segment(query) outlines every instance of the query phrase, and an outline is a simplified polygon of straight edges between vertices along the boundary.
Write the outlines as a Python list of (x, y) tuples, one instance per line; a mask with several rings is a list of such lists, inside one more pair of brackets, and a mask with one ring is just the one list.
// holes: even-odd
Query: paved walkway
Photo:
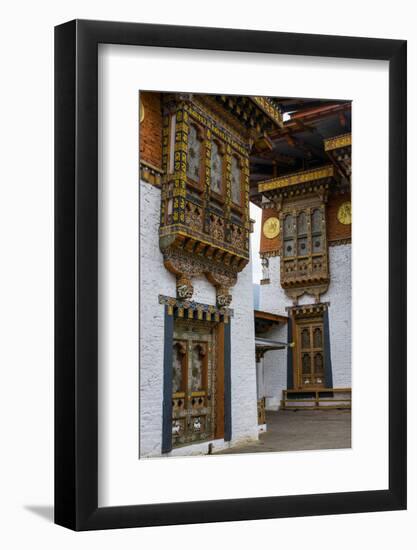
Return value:
[(259, 441), (257, 442), (231, 448), (215, 454), (228, 454), (261, 452), (306, 450), (351, 448), (351, 411), (333, 410), (330, 411), (267, 411), (267, 432), (260, 435)]

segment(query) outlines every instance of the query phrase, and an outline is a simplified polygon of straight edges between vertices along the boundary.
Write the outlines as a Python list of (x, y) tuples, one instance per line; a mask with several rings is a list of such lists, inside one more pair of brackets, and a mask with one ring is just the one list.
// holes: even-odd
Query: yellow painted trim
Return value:
[(334, 167), (330, 165), (327, 167), (309, 170), (297, 173), (291, 175), (283, 176), (262, 182), (258, 183), (258, 191), (262, 192), (299, 184), (334, 176)]
[(351, 133), (341, 135), (337, 136), (324, 140), (324, 147), (325, 151), (329, 151), (343, 147), (351, 146), (352, 142)]

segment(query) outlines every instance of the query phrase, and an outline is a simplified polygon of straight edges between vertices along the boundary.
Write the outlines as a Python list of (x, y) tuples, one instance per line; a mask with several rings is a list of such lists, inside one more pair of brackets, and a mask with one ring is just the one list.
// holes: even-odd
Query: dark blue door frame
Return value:
[[(162, 416), (162, 440), (161, 453), (167, 453), (172, 450), (172, 372), (173, 350), (173, 344), (175, 309), (165, 304), (164, 319), (164, 352), (163, 375), (163, 393)], [(227, 323), (223, 317), (224, 335), (224, 441), (230, 441), (232, 436), (232, 417), (231, 394), (231, 318), (227, 316)]]

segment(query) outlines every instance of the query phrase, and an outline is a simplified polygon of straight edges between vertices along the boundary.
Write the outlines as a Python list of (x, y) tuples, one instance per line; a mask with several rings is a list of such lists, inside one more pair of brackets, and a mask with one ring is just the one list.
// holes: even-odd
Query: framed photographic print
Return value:
[(92, 21), (71, 21), (55, 28), (56, 355), (55, 368), (55, 523), (76, 530), (83, 530), (393, 510), (406, 508), (406, 41)]

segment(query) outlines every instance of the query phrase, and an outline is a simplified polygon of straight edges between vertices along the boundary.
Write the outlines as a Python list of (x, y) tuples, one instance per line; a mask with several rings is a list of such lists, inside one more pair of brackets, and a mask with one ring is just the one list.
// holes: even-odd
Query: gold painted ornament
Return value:
[(351, 202), (349, 201), (345, 201), (339, 208), (337, 214), (337, 218), (339, 222), (345, 225), (349, 225), (352, 223), (351, 212)]
[(280, 223), (278, 218), (276, 217), (270, 217), (264, 222), (263, 227), (263, 233), (266, 238), (271, 239), (272, 239), (278, 236), (280, 231)]

